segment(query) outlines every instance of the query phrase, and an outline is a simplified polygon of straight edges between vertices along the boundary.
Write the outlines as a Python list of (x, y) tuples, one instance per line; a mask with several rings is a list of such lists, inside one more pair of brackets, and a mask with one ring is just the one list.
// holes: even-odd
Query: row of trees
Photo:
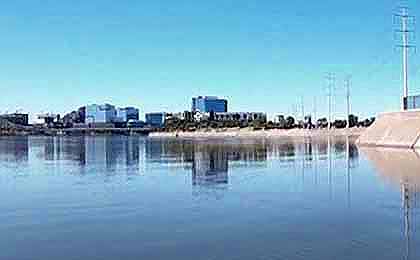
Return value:
[(252, 120), (251, 119), (247, 120), (237, 121), (239, 120), (230, 120), (220, 121), (212, 120), (208, 119), (208, 120), (195, 121), (183, 119), (167, 119), (164, 126), (163, 131), (194, 131), (204, 129), (212, 129), (235, 128), (244, 128), (251, 127), (257, 130), (260, 129), (264, 129), (268, 123), (266, 121)]
[(360, 121), (359, 121), (358, 117), (354, 115), (350, 115), (348, 120), (334, 120), (330, 125), (327, 118), (321, 118), (314, 122), (312, 120), (311, 116), (306, 116), (303, 121), (297, 121), (291, 116), (286, 117), (279, 116), (278, 123), (268, 122), (269, 125), (273, 125), (277, 128), (284, 129), (303, 128), (308, 129), (324, 129), (330, 127), (339, 129), (346, 128), (348, 123), (350, 128), (357, 127), (368, 127), (374, 123), (375, 119), (374, 117)]
[[(161, 130), (168, 131), (195, 131), (201, 129), (212, 129), (235, 128), (253, 128), (254, 130), (271, 129), (293, 129), (297, 128), (304, 129), (325, 129), (329, 127), (328, 119), (324, 118), (320, 118), (315, 123), (310, 116), (305, 117), (305, 120), (298, 121), (294, 117), (290, 116), (285, 117), (279, 116), (277, 122), (256, 120), (252, 119), (244, 120), (238, 120), (235, 118), (232, 120), (216, 121), (213, 116), (208, 119), (199, 121), (195, 121), (193, 116), (182, 119), (172, 118), (167, 119), (164, 128)], [(331, 123), (330, 127), (339, 129), (342, 128), (346, 128), (348, 123), (350, 128), (357, 127), (368, 127), (374, 123), (375, 118), (366, 119), (359, 121), (358, 117), (354, 115), (350, 115), (348, 120), (336, 120)]]

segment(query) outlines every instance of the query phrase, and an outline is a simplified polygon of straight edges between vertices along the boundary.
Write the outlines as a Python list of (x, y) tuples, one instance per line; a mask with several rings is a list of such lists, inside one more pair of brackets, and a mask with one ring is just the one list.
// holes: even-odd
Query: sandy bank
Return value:
[(221, 138), (228, 137), (247, 138), (251, 137), (262, 138), (270, 138), (293, 137), (325, 137), (329, 135), (338, 137), (339, 136), (347, 136), (348, 134), (352, 137), (357, 138), (364, 132), (365, 128), (339, 129), (334, 129), (330, 131), (323, 129), (310, 130), (304, 129), (278, 130), (280, 129), (268, 130), (262, 130), (254, 131), (250, 129), (236, 129), (225, 129), (211, 130), (203, 131), (203, 130), (192, 132), (158, 132), (150, 133), (149, 137), (156, 138), (168, 138), (172, 137), (189, 138)]

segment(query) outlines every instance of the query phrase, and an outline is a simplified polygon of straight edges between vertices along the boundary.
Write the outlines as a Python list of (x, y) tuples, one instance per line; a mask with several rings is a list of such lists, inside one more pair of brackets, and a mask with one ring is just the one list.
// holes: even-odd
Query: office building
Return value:
[(166, 113), (162, 112), (157, 112), (159, 113), (147, 113), (145, 117), (146, 119), (146, 124), (153, 127), (160, 127), (164, 126), (166, 117)]
[(118, 108), (116, 111), (116, 117), (114, 121), (117, 122), (126, 123), (131, 120), (139, 121), (139, 109), (132, 107), (126, 107), (124, 108)]
[(267, 121), (267, 117), (265, 113), (259, 112), (230, 112), (226, 113), (214, 113), (214, 121), (229, 121), (250, 122), (257, 121), (261, 122), (265, 122)]
[(405, 98), (404, 99), (404, 110), (416, 110), (420, 109), (420, 96), (409, 96)]
[(88, 124), (104, 124), (113, 123), (115, 119), (117, 114), (115, 106), (108, 104), (101, 105), (94, 104), (86, 106), (86, 110), (85, 121)]
[(29, 116), (28, 114), (16, 113), (12, 113), (14, 114), (10, 114), (0, 115), (0, 119), (6, 120), (16, 125), (28, 125), (29, 123)]
[(196, 97), (192, 98), (192, 112), (210, 113), (211, 112), (227, 112), (228, 110), (228, 101), (225, 99), (221, 99), (217, 97), (209, 96), (198, 96), (200, 97)]

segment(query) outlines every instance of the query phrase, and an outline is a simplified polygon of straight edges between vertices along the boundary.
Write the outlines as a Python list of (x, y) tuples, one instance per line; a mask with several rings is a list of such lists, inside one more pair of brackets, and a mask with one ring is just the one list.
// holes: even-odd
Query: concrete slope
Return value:
[(358, 139), (358, 144), (368, 146), (376, 146), (395, 147), (412, 148), (416, 146), (416, 142), (420, 144), (419, 140), (420, 134), (420, 111), (415, 111), (411, 112), (398, 112), (381, 114), (376, 120), (374, 124), (365, 131)]

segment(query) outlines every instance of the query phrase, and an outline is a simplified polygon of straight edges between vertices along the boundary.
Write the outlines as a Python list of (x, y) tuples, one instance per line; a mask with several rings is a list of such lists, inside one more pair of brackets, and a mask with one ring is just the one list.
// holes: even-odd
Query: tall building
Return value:
[(217, 97), (209, 96), (200, 96), (192, 98), (192, 112), (202, 112), (200, 113), (218, 112), (222, 113), (228, 111), (228, 101), (225, 99), (221, 99)]
[(146, 124), (151, 126), (154, 127), (162, 127), (165, 123), (166, 115), (167, 114), (163, 112), (160, 112), (156, 113), (147, 113), (145, 116), (146, 120)]
[(86, 106), (85, 122), (88, 124), (107, 123), (112, 123), (116, 117), (117, 112), (115, 106), (108, 104), (101, 105), (93, 104), (94, 105), (90, 105)]

